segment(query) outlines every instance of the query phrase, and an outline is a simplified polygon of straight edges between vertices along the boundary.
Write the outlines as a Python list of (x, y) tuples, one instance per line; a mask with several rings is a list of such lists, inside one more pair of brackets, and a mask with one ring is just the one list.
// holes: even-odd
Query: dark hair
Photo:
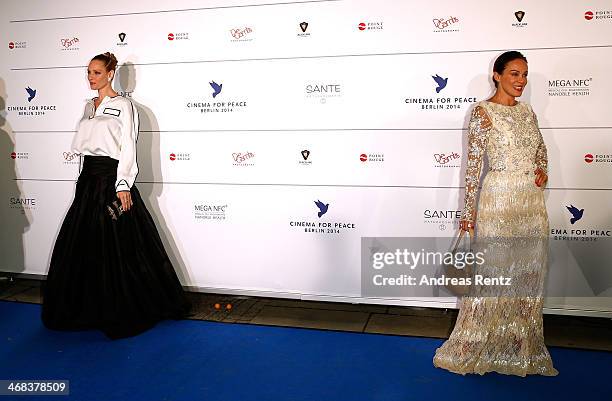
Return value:
[(103, 54), (96, 55), (92, 60), (97, 60), (103, 62), (107, 71), (115, 71), (115, 70), (117, 66), (118, 62), (116, 58), (113, 53), (107, 52)]
[[(517, 51), (507, 51), (500, 55), (494, 62), (493, 71), (501, 75), (509, 62), (519, 59), (524, 61), (527, 63), (526, 57), (521, 53)], [(493, 77), (492, 80), (497, 88), (498, 83)]]

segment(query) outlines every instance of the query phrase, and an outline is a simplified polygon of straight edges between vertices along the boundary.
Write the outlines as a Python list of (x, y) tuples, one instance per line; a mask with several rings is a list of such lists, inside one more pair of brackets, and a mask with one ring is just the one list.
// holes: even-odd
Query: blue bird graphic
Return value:
[(579, 209), (572, 205), (568, 206), (566, 206), (566, 207), (573, 217), (570, 219), (570, 223), (573, 224), (579, 220), (583, 217), (584, 209)]
[(323, 216), (328, 210), (329, 204), (325, 204), (323, 203), (319, 200), (318, 200), (314, 202), (320, 211), (318, 212), (318, 216), (319, 218)]
[(34, 98), (36, 95), (36, 90), (33, 89), (29, 87), (25, 88), (29, 96), (28, 98), (28, 102), (31, 102)]
[(213, 81), (209, 83), (214, 91), (212, 96), (213, 96), (214, 99), (219, 93), (220, 95), (222, 88), (222, 84), (220, 85)]
[(433, 75), (432, 77), (438, 86), (436, 89), (436, 93), (438, 93), (443, 89), (445, 88), (447, 84), (448, 78), (442, 78), (437, 73), (434, 77)]

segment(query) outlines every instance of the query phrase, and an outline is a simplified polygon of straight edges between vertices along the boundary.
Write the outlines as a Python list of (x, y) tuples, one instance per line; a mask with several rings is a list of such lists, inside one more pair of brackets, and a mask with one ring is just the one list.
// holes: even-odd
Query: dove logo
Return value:
[(36, 90), (33, 89), (29, 87), (25, 88), (25, 89), (28, 95), (28, 99), (27, 97), (28, 102), (30, 102), (35, 98), (36, 94)]
[(209, 82), (209, 83), (213, 90), (212, 96), (214, 97), (212, 98), (216, 98), (216, 96), (220, 94), (222, 90), (222, 84), (218, 84), (214, 81)]
[(435, 76), (432, 76), (433, 79), (437, 85), (436, 92), (437, 93), (439, 93), (447, 86), (448, 78), (443, 78), (440, 76), (436, 74)]
[(317, 215), (320, 218), (327, 213), (329, 206), (329, 204), (325, 204), (319, 200), (318, 200), (314, 202), (317, 207), (319, 209), (319, 213), (318, 211)]
[(571, 206), (566, 206), (567, 210), (571, 213), (572, 217), (570, 218), (570, 222), (573, 226), (576, 222), (582, 219), (584, 211), (584, 209), (579, 209), (574, 206), (575, 205), (569, 205)]

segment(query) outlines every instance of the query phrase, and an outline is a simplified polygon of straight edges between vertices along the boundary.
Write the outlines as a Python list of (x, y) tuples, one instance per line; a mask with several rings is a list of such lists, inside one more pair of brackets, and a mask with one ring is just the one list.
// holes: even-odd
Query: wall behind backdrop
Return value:
[[(610, 100), (612, 89), (612, 4), (608, 0), (579, 1), (375, 1), (337, 0), (282, 2), (250, 0), (214, 1), (135, 1), (73, 2), (59, 1), (2, 2), (0, 79), (1, 203), (0, 271), (45, 275), (54, 241), (73, 194), (80, 160), (70, 153), (70, 144), (87, 98), (95, 96), (86, 83), (86, 64), (95, 54), (112, 51), (121, 61), (113, 87), (134, 102), (140, 113), (137, 184), (155, 220), (183, 284), (202, 291), (340, 301), (454, 307), (454, 297), (364, 297), (361, 292), (360, 253), (361, 237), (451, 237), (455, 232), (462, 207), (466, 141), (465, 130), (472, 104), (493, 94), (490, 72), (494, 58), (506, 49), (521, 49), (530, 62), (529, 84), (521, 100), (532, 103), (548, 148), (550, 177), (545, 194), (551, 229), (550, 279), (565, 286), (567, 293), (547, 300), (547, 312), (612, 316), (612, 110)], [(574, 222), (567, 206), (584, 209), (582, 218)], [(326, 214), (318, 218), (317, 200), (330, 205)], [(309, 232), (300, 223), (315, 223), (317, 232)], [(432, 79), (435, 75), (447, 80), (444, 87)], [(319, 232), (319, 222), (333, 227)]]

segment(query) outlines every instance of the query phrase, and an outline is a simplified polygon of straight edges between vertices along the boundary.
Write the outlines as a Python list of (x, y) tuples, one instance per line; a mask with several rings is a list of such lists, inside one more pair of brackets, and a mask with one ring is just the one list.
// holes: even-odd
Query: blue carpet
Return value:
[[(609, 371), (612, 366), (612, 353), (555, 348), (549, 349), (560, 375), (556, 377), (531, 376), (522, 378), (495, 374), (460, 376), (432, 367), (432, 356), (442, 340), (432, 339), (193, 321), (174, 321), (164, 322), (138, 337), (111, 342), (99, 332), (56, 332), (45, 329), (39, 319), (40, 305), (0, 302), (0, 379), (70, 379), (70, 396), (19, 396), (15, 400), (147, 400), (267, 401), (404, 400), (513, 400), (611, 400), (612, 389)], [(0, 401), (10, 398), (0, 396)]]

